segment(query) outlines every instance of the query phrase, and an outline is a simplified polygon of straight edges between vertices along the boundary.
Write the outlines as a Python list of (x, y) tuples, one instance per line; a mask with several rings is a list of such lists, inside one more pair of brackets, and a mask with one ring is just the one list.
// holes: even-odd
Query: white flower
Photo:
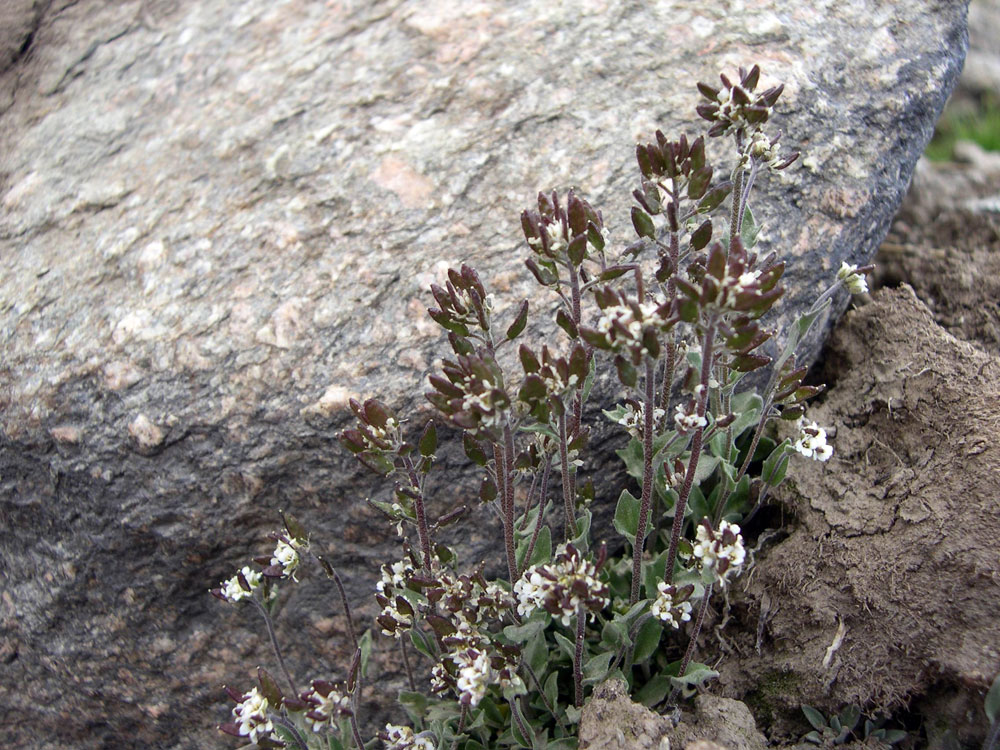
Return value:
[(698, 526), (693, 553), (694, 557), (700, 560), (703, 568), (714, 570), (721, 585), (725, 587), (730, 573), (737, 572), (745, 560), (745, 551), (739, 526), (723, 520), (717, 530), (713, 531), (706, 520)]
[[(636, 438), (641, 440), (644, 428), (645, 421), (645, 407), (641, 404), (637, 406), (630, 402), (625, 404), (625, 412), (617, 423), (625, 427), (629, 434)], [(654, 408), (653, 413), (654, 423), (662, 419), (665, 414), (664, 410), (660, 408)]]
[(869, 292), (865, 276), (858, 273), (858, 266), (844, 262), (843, 261), (836, 277), (844, 284), (851, 294), (861, 294)]
[(386, 750), (435, 750), (435, 745), (425, 732), (415, 737), (412, 727), (387, 724), (384, 734), (384, 739), (386, 746)]
[(283, 573), (293, 578), (293, 580), (298, 580), (295, 576), (295, 572), (299, 566), (301, 561), (297, 548), (283, 540), (279, 540), (273, 553), (270, 562), (271, 565), (279, 565), (283, 568)]
[(688, 412), (684, 405), (678, 404), (675, 411), (674, 420), (678, 430), (682, 434), (698, 428), (707, 426), (707, 419), (695, 413)]
[(807, 421), (801, 418), (796, 422), (800, 433), (797, 440), (793, 443), (792, 448), (797, 452), (806, 457), (825, 462), (832, 456), (833, 449), (827, 442), (827, 434), (825, 429), (821, 427), (815, 422)]
[(379, 593), (385, 593), (386, 588), (404, 587), (409, 577), (415, 572), (412, 563), (407, 559), (395, 562), (390, 566), (383, 565), (381, 571), (381, 580), (376, 584), (376, 588)]
[(457, 688), (460, 694), (460, 700), (464, 704), (476, 707), (482, 699), (493, 675), (489, 660), (486, 654), (471, 649), (466, 651), (455, 654), (452, 658), (458, 668)]
[(246, 598), (251, 597), (253, 592), (260, 586), (262, 579), (261, 573), (252, 569), (248, 566), (244, 566), (241, 571), (246, 582), (250, 587), (249, 591), (244, 588), (240, 582), (238, 574), (227, 580), (221, 584), (221, 593), (226, 600), (232, 603), (236, 603)]
[(651, 612), (653, 616), (668, 624), (675, 629), (679, 629), (681, 622), (685, 622), (691, 619), (692, 604), (687, 600), (675, 601), (676, 588), (661, 580), (658, 585), (659, 594), (651, 606)]
[(261, 736), (265, 736), (273, 731), (273, 723), (267, 718), (268, 700), (259, 693), (256, 687), (251, 692), (245, 696), (243, 701), (236, 706), (232, 712), (234, 717), (239, 725), (240, 734), (249, 737), (252, 742), (257, 743)]
[(599, 581), (596, 566), (584, 557), (569, 543), (558, 550), (552, 564), (530, 567), (514, 585), (513, 590), (518, 599), (518, 613), (522, 616), (529, 616), (536, 608), (544, 608), (565, 626), (569, 628), (582, 604), (593, 614), (609, 604), (607, 586)]

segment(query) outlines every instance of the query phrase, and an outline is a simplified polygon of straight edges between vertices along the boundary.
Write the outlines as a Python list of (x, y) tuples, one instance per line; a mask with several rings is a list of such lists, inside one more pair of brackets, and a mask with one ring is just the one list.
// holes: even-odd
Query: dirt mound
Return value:
[(896, 223), (881, 256), (880, 281), (896, 285), (875, 291), (869, 304), (847, 313), (832, 337), (816, 378), (832, 387), (809, 413), (834, 436), (835, 456), (828, 464), (796, 461), (779, 493), (787, 539), (762, 549), (744, 597), (736, 597), (724, 611), (741, 625), (722, 631), (729, 654), (719, 667), (727, 694), (745, 699), (774, 740), (793, 739), (802, 722), (799, 703), (810, 703), (830, 713), (854, 703), (870, 714), (909, 708), (922, 724), (919, 736), (934, 745), (949, 729), (961, 742), (979, 742), (986, 728), (981, 699), (1000, 666), (1000, 449), (996, 438), (1000, 425), (1000, 215), (983, 203), (1000, 185), (989, 173), (969, 182), (968, 169), (928, 168)]

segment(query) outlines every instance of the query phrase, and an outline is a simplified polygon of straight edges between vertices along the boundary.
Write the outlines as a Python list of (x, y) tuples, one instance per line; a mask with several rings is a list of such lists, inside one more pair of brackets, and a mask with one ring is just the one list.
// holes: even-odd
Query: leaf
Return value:
[(861, 717), (861, 710), (857, 706), (851, 705), (843, 709), (839, 716), (840, 721), (843, 728), (851, 732), (857, 725)]
[(367, 668), (372, 649), (372, 630), (366, 630), (359, 639), (359, 648), (361, 653), (360, 664), (361, 676), (367, 677)]
[(410, 629), (409, 633), (411, 642), (416, 650), (420, 653), (434, 660), (436, 657), (426, 637), (418, 628), (415, 627)]
[(743, 220), (740, 231), (740, 237), (745, 248), (749, 250), (755, 246), (760, 232), (761, 228), (756, 222), (749, 205), (747, 205), (744, 211)]
[[(718, 672), (701, 663), (694, 662), (690, 662), (684, 675), (679, 677), (671, 677), (672, 684), (683, 688), (690, 687), (699, 687), (709, 680), (719, 677)], [(677, 669), (679, 669), (679, 663), (677, 663)]]
[(623, 490), (618, 501), (613, 522), (615, 529), (631, 543), (635, 542), (638, 527), (641, 502), (627, 490)]
[(635, 231), (638, 236), (655, 240), (655, 226), (652, 219), (647, 213), (637, 206), (633, 206), (631, 210), (631, 217), (633, 226)]
[(433, 456), (437, 448), (437, 437), (436, 428), (433, 421), (428, 422), (418, 444), (418, 448), (421, 456), (426, 457)]
[(506, 335), (508, 340), (513, 340), (523, 331), (526, 325), (529, 304), (527, 300), (524, 300), (515, 319), (507, 330)]
[(540, 631), (528, 639), (527, 645), (523, 648), (521, 657), (523, 662), (527, 663), (536, 675), (540, 675), (548, 660), (549, 654), (548, 644), (545, 639), (544, 631)]
[(569, 659), (571, 664), (575, 656), (575, 644), (571, 640), (561, 633), (557, 631), (554, 632), (555, 639), (560, 651), (562, 651)]
[(791, 449), (790, 447), (791, 443), (790, 439), (786, 439), (775, 448), (764, 462), (761, 473), (761, 479), (767, 486), (776, 487), (780, 485), (784, 479), (789, 461)]
[(548, 624), (549, 618), (548, 613), (543, 610), (536, 610), (531, 616), (520, 625), (512, 625), (504, 627), (503, 632), (505, 637), (512, 643), (516, 644), (523, 643), (534, 636), (538, 633), (544, 631)]
[(672, 687), (672, 680), (673, 678), (662, 673), (657, 673), (638, 690), (634, 692), (633, 696), (634, 700), (650, 708), (663, 701), (667, 696)]
[(806, 704), (802, 704), (801, 709), (806, 718), (815, 729), (820, 732), (827, 727), (827, 721), (823, 714), (814, 708)]
[(558, 672), (553, 671), (545, 681), (543, 688), (543, 691), (550, 705), (554, 707), (558, 707)]
[(774, 361), (773, 372), (780, 372), (783, 364), (793, 353), (816, 319), (828, 309), (831, 303), (828, 298), (816, 311), (807, 312), (798, 317), (791, 326), (786, 341), (782, 354)]
[(588, 685), (600, 683), (604, 680), (610, 669), (610, 664), (612, 659), (615, 655), (614, 651), (609, 650), (598, 654), (590, 658), (585, 662), (583, 670), (584, 678), (584, 683)]
[(510, 727), (517, 742), (524, 747), (533, 747), (533, 738), (525, 736), (521, 730), (521, 727), (530, 728), (530, 723), (524, 715), (522, 710), (520, 701), (514, 701), (510, 706), (515, 713), (519, 720), (511, 720)]
[(631, 642), (628, 636), (628, 627), (617, 617), (613, 620), (609, 621), (603, 626), (601, 637), (601, 645), (616, 650), (623, 647), (627, 647)]
[(753, 392), (744, 392), (733, 397), (732, 404), (732, 411), (738, 415), (731, 426), (733, 436), (738, 437), (751, 426), (756, 426), (759, 420), (763, 402), (761, 396)]
[(721, 459), (717, 456), (707, 456), (702, 453), (695, 471), (694, 484), (699, 485), (707, 479), (714, 471)]
[(539, 531), (538, 537), (530, 559), (525, 561), (524, 556), (530, 543), (530, 538), (534, 533), (526, 535), (519, 544), (517, 550), (517, 560), (519, 569), (524, 570), (533, 565), (546, 562), (550, 559), (552, 547), (551, 542), (551, 530), (547, 525), (543, 525)]
[(633, 659), (634, 663), (642, 663), (656, 652), (659, 644), (663, 629), (661, 623), (654, 617), (646, 621), (640, 629), (636, 637)]
[(271, 675), (261, 667), (258, 667), (258, 680), (261, 687), (261, 693), (275, 709), (280, 708), (283, 698), (282, 694), (277, 684)]
[(421, 693), (404, 691), (399, 694), (397, 701), (404, 709), (413, 723), (423, 722), (430, 699)]
[(986, 695), (984, 707), (987, 717), (991, 724), (997, 721), (998, 715), (1000, 711), (1000, 674), (994, 680)]
[(589, 537), (592, 520), (592, 513), (589, 509), (584, 511), (576, 519), (575, 526), (577, 534), (570, 541), (580, 551), (586, 552), (589, 547)]

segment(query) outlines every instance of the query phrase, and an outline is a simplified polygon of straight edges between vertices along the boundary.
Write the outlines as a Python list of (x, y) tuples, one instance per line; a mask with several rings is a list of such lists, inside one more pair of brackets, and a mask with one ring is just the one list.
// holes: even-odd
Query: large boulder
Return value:
[[(865, 262), (884, 234), (964, 59), (966, 3), (928, 0), (878, 5), (856, 0), (735, 3), (721, 9), (690, 0), (667, 3), (387, 2), (76, 1), (24, 6), (6, 73), (0, 132), (0, 334), (3, 376), (0, 382), (0, 713), (12, 747), (228, 747), (211, 726), (225, 716), (219, 684), (243, 686), (256, 663), (270, 664), (265, 638), (249, 614), (223, 607), (205, 592), (255, 552), (282, 507), (303, 518), (344, 575), (356, 605), (370, 593), (375, 563), (392, 556), (391, 538), (361, 502), (372, 488), (334, 442), (350, 397), (380, 394), (406, 414), (420, 402), (419, 383), (434, 361), (442, 337), (422, 315), (428, 285), (448, 265), (471, 260), (505, 307), (528, 295), (544, 319), (552, 308), (521, 268), (518, 215), (538, 190), (576, 185), (604, 214), (619, 247), (627, 241), (634, 140), (694, 126), (695, 82), (753, 61), (787, 86), (776, 115), (786, 149), (804, 152), (799, 165), (760, 187), (755, 203), (766, 226), (764, 240), (790, 257), (782, 320), (813, 300), (842, 260)], [(279, 630), (293, 669), (342, 676), (348, 648), (339, 609), (327, 588), (308, 585)], [(807, 348), (809, 360), (846, 301), (840, 299)], [(452, 501), (461, 491), (439, 479), (437, 493)], [(485, 513), (474, 540), (496, 536)]]

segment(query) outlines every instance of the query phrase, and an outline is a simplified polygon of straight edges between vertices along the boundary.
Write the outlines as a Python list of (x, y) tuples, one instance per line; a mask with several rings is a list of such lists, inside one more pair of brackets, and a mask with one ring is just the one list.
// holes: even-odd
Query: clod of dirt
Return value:
[(767, 744), (765, 739), (758, 731), (748, 707), (739, 701), (711, 695), (701, 695), (696, 699), (694, 713), (684, 716), (682, 721), (675, 729), (670, 720), (629, 699), (626, 683), (614, 679), (598, 687), (583, 710), (579, 730), (579, 750), (597, 750), (601, 748), (618, 748), (626, 750), (764, 750)]
[(807, 702), (829, 713), (854, 703), (869, 713), (897, 710), (932, 690), (962, 696), (934, 719), (965, 730), (964, 742), (985, 731), (985, 719), (970, 723), (961, 717), (982, 714), (982, 692), (1000, 669), (1000, 557), (997, 545), (1000, 529), (1000, 358), (952, 335), (936, 323), (932, 313), (908, 285), (877, 291), (869, 304), (848, 314), (830, 339), (824, 369), (840, 375), (836, 386), (809, 414), (833, 435), (834, 457), (827, 463), (796, 461), (779, 497), (798, 519), (788, 538), (760, 556), (748, 589), (758, 608), (747, 616), (747, 628), (764, 636), (744, 643), (718, 667), (728, 691), (744, 697), (760, 720), (774, 720), (771, 739), (782, 719), (800, 718), (799, 703)]

